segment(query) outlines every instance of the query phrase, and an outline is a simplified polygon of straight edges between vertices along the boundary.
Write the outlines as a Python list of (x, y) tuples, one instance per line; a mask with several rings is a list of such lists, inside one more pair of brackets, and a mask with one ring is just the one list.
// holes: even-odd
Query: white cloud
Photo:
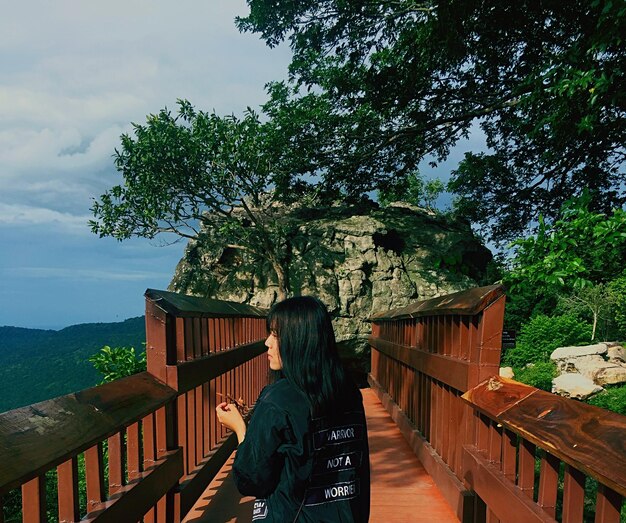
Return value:
[[(257, 107), (265, 100), (264, 85), (269, 81), (285, 78), (289, 52), (287, 48), (269, 50), (256, 35), (239, 34), (232, 19), (247, 12), (245, 0), (110, 0), (106, 2), (87, 2), (79, 0), (30, 0), (26, 2), (3, 2), (0, 26), (0, 239), (6, 247), (0, 251), (0, 266), (13, 265), (11, 276), (3, 278), (3, 297), (16, 289), (23, 302), (12, 301), (10, 308), (0, 304), (3, 321), (22, 325), (26, 321), (44, 324), (52, 321), (68, 324), (85, 312), (85, 295), (90, 291), (98, 295), (98, 307), (119, 313), (124, 304), (132, 302), (136, 287), (147, 281), (149, 286), (166, 286), (176, 262), (182, 254), (184, 243), (161, 250), (139, 243), (97, 239), (87, 225), (92, 200), (122, 180), (114, 168), (112, 155), (122, 133), (132, 130), (130, 122), (143, 123), (146, 115), (166, 106), (173, 109), (177, 98), (188, 98), (197, 108), (220, 113), (239, 113), (247, 106)], [(45, 312), (46, 289), (66, 301)], [(42, 316), (31, 317), (35, 301)], [(28, 299), (23, 289), (31, 289), (36, 299)], [(77, 279), (89, 281), (89, 285), (71, 283)], [(149, 266), (153, 273), (140, 270)], [(89, 267), (77, 270), (68, 267)]]
[[(0, 22), (0, 122), (0, 203), (4, 205), (45, 206), (50, 212), (80, 214), (87, 212), (92, 200), (121, 179), (101, 175), (114, 172), (112, 156), (122, 133), (131, 131), (130, 122), (143, 123), (147, 114), (157, 112), (165, 106), (173, 108), (177, 98), (187, 98), (199, 108), (224, 113), (239, 112), (249, 105), (256, 107), (265, 100), (263, 86), (267, 81), (285, 77), (288, 54), (286, 49), (270, 50), (260, 42), (257, 35), (239, 34), (234, 25), (233, 18), (248, 11), (243, 0), (191, 0), (176, 4), (162, 0), (112, 0), (106, 3), (74, 0), (33, 0), (5, 6)], [(37, 188), (47, 191), (36, 197)]]
[(60, 279), (88, 281), (151, 281), (170, 277), (171, 275), (162, 273), (145, 271), (133, 271), (123, 270), (119, 271), (109, 270), (85, 269), (50, 267), (23, 267), (21, 268), (8, 268), (0, 271), (9, 277), (13, 277), (45, 279)]
[(34, 207), (18, 204), (8, 204), (0, 202), (0, 225), (8, 226), (37, 225), (48, 227), (52, 227), (56, 229), (61, 228), (69, 233), (78, 234), (85, 234), (89, 232), (87, 223), (90, 217), (86, 215), (81, 216), (60, 212), (46, 208), (38, 207)]

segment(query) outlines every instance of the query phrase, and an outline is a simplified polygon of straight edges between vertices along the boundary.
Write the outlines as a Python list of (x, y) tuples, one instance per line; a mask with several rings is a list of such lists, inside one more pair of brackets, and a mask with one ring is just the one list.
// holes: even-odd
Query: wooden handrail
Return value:
[(392, 320), (396, 321), (424, 316), (455, 315), (475, 316), (481, 312), (504, 295), (504, 288), (500, 284), (491, 286), (479, 287), (413, 303), (407, 306), (377, 313), (371, 317), (371, 321)]
[(502, 377), (494, 376), (464, 394), (463, 399), (475, 409), (560, 459), (593, 477), (626, 497), (626, 416), (584, 403), (572, 400)]
[[(626, 417), (588, 404), (561, 397), (509, 379), (494, 376), (464, 394), (463, 398), (477, 414), (478, 428), (474, 440), (464, 447), (465, 475), (464, 480), (476, 491), (496, 517), (502, 518), (511, 511), (513, 502), (517, 505), (514, 520), (522, 522), (543, 521), (547, 514), (551, 522), (556, 515), (560, 463), (565, 465), (563, 504), (564, 520), (582, 521), (585, 495), (585, 477), (594, 478), (600, 485), (595, 502), (597, 522), (619, 522), (622, 499), (626, 494)], [(538, 501), (533, 503), (535, 485), (535, 469), (538, 458), (540, 462)], [(535, 449), (540, 449), (543, 455), (539, 458)]]
[[(46, 473), (57, 467), (58, 515), (59, 521), (77, 521), (108, 522), (145, 520), (178, 523), (199, 497), (234, 449), (237, 439), (217, 422), (215, 406), (227, 396), (242, 397), (251, 407), (267, 380), (268, 362), (264, 355), (265, 311), (245, 305), (185, 296), (149, 289), (146, 293), (146, 333), (147, 371), (86, 390), (0, 414), (0, 523), (3, 519), (3, 496), (21, 485), (22, 497), (22, 521), (39, 523), (46, 520)], [(85, 461), (87, 514), (79, 514), (79, 463)]]
[(147, 373), (143, 372), (117, 381), (13, 410), (0, 414), (0, 487), (0, 495), (40, 475), (47, 470), (66, 461), (165, 405), (176, 397), (176, 391), (156, 380)]
[(263, 318), (268, 314), (266, 310), (249, 305), (240, 303), (185, 295), (167, 291), (151, 289), (147, 289), (145, 293), (146, 299), (152, 302), (169, 314), (176, 317), (200, 317), (207, 318), (212, 317), (216, 318), (237, 317), (241, 318), (246, 317)]

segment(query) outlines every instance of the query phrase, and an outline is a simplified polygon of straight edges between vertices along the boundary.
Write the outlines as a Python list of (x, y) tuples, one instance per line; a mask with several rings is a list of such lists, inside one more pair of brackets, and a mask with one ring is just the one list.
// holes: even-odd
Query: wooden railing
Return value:
[(465, 480), (477, 494), (480, 512), (487, 514), (487, 521), (494, 522), (526, 523), (559, 521), (568, 522), (589, 521), (592, 514), (596, 523), (619, 523), (623, 497), (626, 493), (626, 417), (597, 407), (560, 397), (514, 381), (494, 376), (462, 396), (473, 409), (477, 425), (472, 442), (464, 447), (463, 456)]
[[(146, 291), (147, 372), (62, 397), (0, 414), (0, 523), (4, 523), (2, 500), (9, 504), (21, 498), (21, 521), (178, 522), (187, 513), (235, 447), (236, 439), (217, 423), (214, 406), (228, 396), (240, 398), (251, 406), (267, 379), (268, 365), (264, 354), (265, 312), (253, 307), (150, 290)], [(462, 522), (576, 522), (593, 520), (597, 523), (618, 523), (626, 489), (626, 418), (591, 406), (562, 398), (498, 376), (505, 295), (501, 287), (491, 286), (440, 297), (372, 317), (372, 368), (369, 382)]]
[[(462, 522), (579, 522), (592, 520), (598, 523), (619, 522), (626, 486), (626, 417), (498, 377), (505, 296), (500, 286), (473, 289), (422, 302), (374, 316), (371, 339), (372, 363), (370, 381), (413, 449)], [(584, 513), (584, 503), (594, 506)], [(596, 496), (592, 481), (599, 483)]]
[[(188, 297), (162, 291), (147, 290), (146, 295), (147, 371), (90, 389), (0, 414), (0, 523), (4, 521), (2, 503), (13, 503), (21, 496), (21, 520), (28, 523), (52, 520), (63, 521), (116, 522), (138, 521), (178, 522), (191, 507), (237, 445), (234, 435), (227, 435), (216, 419), (214, 406), (228, 396), (240, 398), (252, 406), (267, 378), (268, 366), (264, 356), (265, 312), (245, 305)], [(46, 478), (55, 484), (46, 488)]]

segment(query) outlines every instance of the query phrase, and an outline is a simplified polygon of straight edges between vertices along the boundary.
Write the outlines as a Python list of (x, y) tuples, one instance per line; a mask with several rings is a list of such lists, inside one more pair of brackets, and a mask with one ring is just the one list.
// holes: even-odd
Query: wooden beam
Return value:
[(173, 365), (167, 367), (167, 379), (168, 385), (176, 390), (181, 394), (201, 385), (254, 358), (267, 350), (263, 341), (256, 342), (223, 351), (212, 353), (207, 356), (194, 360)]
[(470, 364), (469, 362), (457, 359), (452, 357), (431, 353), (416, 347), (411, 347), (394, 343), (378, 338), (369, 336), (369, 344), (374, 348), (387, 356), (399, 361), (417, 371), (427, 375), (456, 389), (463, 392), (467, 390)]

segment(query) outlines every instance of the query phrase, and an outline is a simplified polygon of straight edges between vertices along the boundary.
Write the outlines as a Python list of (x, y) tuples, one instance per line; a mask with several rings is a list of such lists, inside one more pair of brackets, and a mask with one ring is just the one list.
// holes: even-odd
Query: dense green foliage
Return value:
[(608, 388), (604, 391), (590, 398), (588, 401), (591, 404), (605, 409), (614, 411), (626, 416), (626, 386), (617, 386), (619, 387)]
[(569, 200), (559, 212), (556, 220), (548, 225), (540, 215), (537, 234), (514, 242), (515, 254), (513, 262), (513, 270), (509, 278), (513, 289), (520, 285), (537, 286), (567, 291), (581, 288), (609, 281), (620, 275), (623, 270), (626, 257), (626, 212), (619, 208), (613, 209), (609, 214), (597, 213), (590, 210), (591, 195), (586, 192), (582, 197)]
[(626, 340), (626, 268), (623, 275), (609, 283), (608, 287), (612, 294), (613, 304), (613, 312), (616, 329), (619, 332), (619, 339)]
[(516, 347), (507, 351), (504, 360), (507, 364), (518, 368), (530, 363), (538, 363), (548, 361), (551, 353), (558, 347), (580, 345), (591, 341), (591, 325), (579, 321), (576, 317), (567, 315), (559, 316), (552, 316), (538, 315), (523, 326), (516, 343)]
[[(611, 302), (624, 303), (626, 298), (619, 302), (619, 283), (610, 283), (621, 277), (626, 257), (626, 212), (618, 207), (607, 214), (590, 211), (590, 197), (588, 192), (579, 198), (572, 199), (565, 204), (552, 224), (547, 223), (541, 217), (537, 234), (513, 242), (514, 254), (511, 260), (511, 270), (502, 278), (509, 291), (509, 302), (507, 306), (507, 326), (517, 329), (525, 319), (538, 314), (552, 314), (560, 309), (564, 313), (575, 301), (582, 305), (581, 311), (588, 309), (587, 316), (580, 314), (582, 318), (593, 322), (594, 310), (598, 314), (602, 308), (608, 308)], [(619, 337), (617, 332), (604, 333)], [(594, 289), (599, 284), (607, 287)], [(613, 289), (610, 294), (604, 291)]]
[[(626, 200), (618, 164), (624, 159), (625, 124), (626, 8), (622, 3), (605, 0), (536, 3), (463, 0), (433, 2), (329, 0), (290, 2), (275, 0), (248, 0), (250, 15), (237, 21), (241, 30), (259, 33), (271, 47), (287, 39), (293, 52), (290, 83), (272, 84), (267, 113), (301, 129), (290, 133), (294, 150), (312, 151), (325, 188), (340, 190), (355, 198), (371, 187), (383, 189), (410, 174), (428, 153), (441, 160), (455, 143), (479, 124), (486, 136), (490, 154), (468, 154), (455, 173), (450, 188), (459, 196), (458, 209), (475, 222), (490, 226), (489, 235), (498, 239), (514, 238), (536, 218), (538, 209), (551, 219), (565, 200), (588, 187), (593, 191), (592, 209), (607, 211)], [(311, 165), (295, 157), (290, 173), (304, 173)]]
[(552, 388), (552, 380), (556, 377), (558, 373), (556, 365), (549, 361), (541, 361), (534, 364), (515, 369), (515, 379), (518, 381), (546, 391), (551, 392)]
[(135, 352), (134, 347), (116, 347), (112, 348), (107, 345), (102, 348), (99, 352), (91, 356), (89, 360), (103, 377), (102, 384), (146, 370), (146, 354), (144, 349), (138, 356)]
[(89, 361), (89, 357), (106, 345), (115, 346), (131, 346), (142, 347), (145, 340), (145, 324), (143, 316), (116, 323), (104, 323), (75, 325), (58, 331), (0, 327), (0, 381), (3, 385), (0, 400), (0, 412), (26, 405), (93, 386), (100, 381), (101, 377)]
[[(625, 318), (626, 306), (626, 275), (623, 271), (626, 257), (626, 212), (618, 207), (607, 214), (590, 211), (590, 198), (587, 193), (566, 203), (553, 223), (548, 224), (541, 218), (537, 234), (518, 240), (513, 244), (515, 249), (508, 271), (504, 269), (503, 279), (509, 288), (505, 320), (508, 328), (521, 328), (516, 347), (504, 353), (504, 362), (514, 367), (516, 380), (551, 391), (551, 380), (556, 369), (548, 357), (556, 347), (584, 344), (597, 340), (626, 340)], [(590, 403), (623, 413), (626, 395), (626, 386), (610, 389), (589, 399)]]

